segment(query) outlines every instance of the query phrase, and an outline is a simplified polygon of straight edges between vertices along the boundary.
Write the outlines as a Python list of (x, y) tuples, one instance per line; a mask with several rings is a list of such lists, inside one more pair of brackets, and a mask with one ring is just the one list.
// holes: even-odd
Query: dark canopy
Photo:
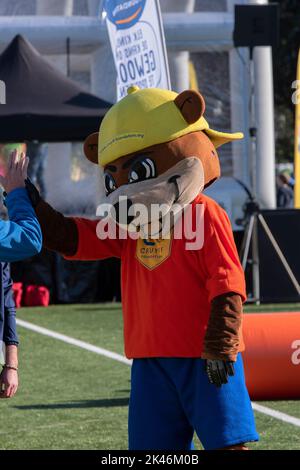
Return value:
[(48, 142), (77, 141), (84, 140), (89, 133), (97, 131), (102, 118), (111, 105), (97, 97), (85, 91), (78, 85), (50, 65), (26, 39), (18, 34), (0, 56), (0, 80), (4, 81), (6, 86), (6, 104), (0, 105), (0, 142), (15, 142), (36, 140)]

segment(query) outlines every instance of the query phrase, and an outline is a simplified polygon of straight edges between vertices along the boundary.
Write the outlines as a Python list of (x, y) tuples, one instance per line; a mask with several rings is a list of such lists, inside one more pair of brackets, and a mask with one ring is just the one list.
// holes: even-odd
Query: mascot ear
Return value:
[(84, 153), (86, 157), (89, 161), (93, 163), (98, 164), (98, 132), (97, 132), (90, 134), (86, 139), (83, 147)]
[(176, 105), (180, 111), (182, 115), (188, 124), (194, 124), (197, 120), (201, 118), (204, 113), (205, 109), (205, 103), (204, 99), (201, 94), (193, 90), (186, 90), (181, 93), (176, 97), (174, 101)]

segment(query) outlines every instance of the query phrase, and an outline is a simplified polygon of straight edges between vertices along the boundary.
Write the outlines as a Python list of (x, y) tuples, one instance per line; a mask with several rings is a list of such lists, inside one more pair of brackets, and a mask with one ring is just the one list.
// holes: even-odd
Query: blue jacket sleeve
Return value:
[(35, 255), (40, 252), (42, 245), (42, 235), (40, 226), (25, 188), (17, 188), (9, 193), (6, 199), (6, 203), (9, 217), (9, 221), (0, 220), (0, 260), (4, 262), (9, 262), (21, 260)]
[(2, 271), (3, 295), (4, 295), (4, 327), (3, 342), (7, 345), (17, 345), (19, 344), (16, 326), (16, 310), (13, 291), (12, 286), (13, 282), (10, 276), (10, 268), (8, 263), (2, 263), (3, 268)]

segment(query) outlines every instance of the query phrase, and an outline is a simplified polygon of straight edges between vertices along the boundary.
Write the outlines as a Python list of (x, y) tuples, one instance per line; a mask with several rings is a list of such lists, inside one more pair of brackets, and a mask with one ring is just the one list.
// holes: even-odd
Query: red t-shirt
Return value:
[[(204, 242), (202, 248), (187, 250), (185, 245), (188, 241), (185, 236), (181, 239), (173, 237), (169, 240), (154, 240), (113, 239), (100, 240), (96, 234), (97, 221), (75, 218), (80, 236), (77, 253), (67, 259), (94, 260), (115, 257), (121, 258), (122, 267), (121, 274), (122, 297), (124, 324), (125, 353), (128, 358), (155, 357), (200, 357), (206, 328), (210, 312), (210, 301), (215, 297), (230, 291), (240, 294), (244, 302), (246, 298), (244, 274), (239, 259), (234, 241), (230, 222), (226, 213), (216, 202), (201, 193), (192, 204), (193, 218), (197, 204), (202, 204), (204, 211)], [(241, 337), (240, 350), (245, 348)]]

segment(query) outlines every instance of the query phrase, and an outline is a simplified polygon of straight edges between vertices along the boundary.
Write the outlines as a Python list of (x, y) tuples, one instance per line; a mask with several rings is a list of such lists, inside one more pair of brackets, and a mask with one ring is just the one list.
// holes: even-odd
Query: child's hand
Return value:
[(0, 183), (4, 188), (7, 194), (17, 188), (25, 187), (25, 180), (27, 177), (27, 170), (29, 162), (29, 158), (24, 155), (26, 154), (22, 152), (18, 160), (18, 153), (15, 149), (10, 155), (8, 162), (8, 167), (7, 172), (5, 176), (0, 176)]
[(1, 373), (0, 376), (0, 399), (3, 398), (12, 398), (15, 394), (18, 388), (18, 372), (15, 370), (4, 368)]

